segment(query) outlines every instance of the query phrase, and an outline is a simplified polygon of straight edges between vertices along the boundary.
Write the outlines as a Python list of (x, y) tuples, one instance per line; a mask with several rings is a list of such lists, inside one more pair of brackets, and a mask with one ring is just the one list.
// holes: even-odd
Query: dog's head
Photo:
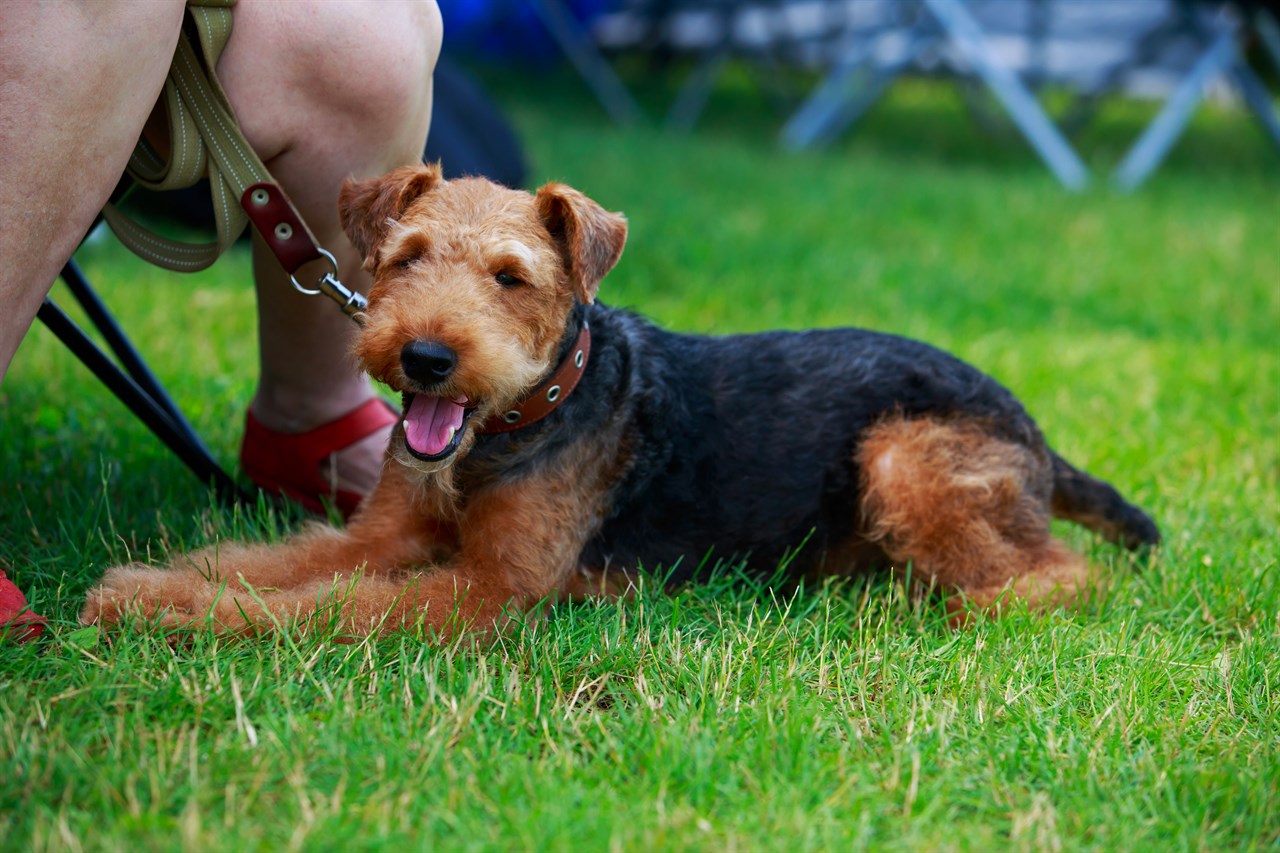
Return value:
[(445, 181), (437, 165), (401, 168), (377, 179), (345, 182), (338, 200), (342, 225), (373, 278), (366, 316), (354, 350), (370, 374), (403, 393), (405, 404), (402, 427), (392, 439), (392, 453), (399, 462), (425, 472), (442, 470), (470, 448), (474, 440), (472, 425), (511, 408), (551, 370), (576, 304), (593, 302), (603, 276), (617, 263), (626, 239), (626, 220), (568, 186), (551, 182), (532, 195), (474, 177)]

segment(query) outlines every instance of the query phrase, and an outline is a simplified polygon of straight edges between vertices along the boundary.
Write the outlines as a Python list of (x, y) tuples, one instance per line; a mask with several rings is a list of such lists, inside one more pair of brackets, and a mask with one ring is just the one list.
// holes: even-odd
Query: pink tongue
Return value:
[(423, 455), (434, 456), (443, 452), (452, 440), (453, 432), (461, 427), (464, 414), (463, 405), (449, 399), (418, 394), (414, 397), (404, 418), (406, 440), (412, 449)]

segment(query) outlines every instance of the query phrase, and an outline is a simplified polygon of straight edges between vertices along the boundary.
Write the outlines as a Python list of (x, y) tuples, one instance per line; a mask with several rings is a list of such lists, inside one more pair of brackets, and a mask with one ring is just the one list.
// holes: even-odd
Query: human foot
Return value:
[(391, 429), (399, 417), (380, 397), (370, 397), (352, 409), (329, 421), (299, 428), (299, 419), (274, 417), (255, 403), (246, 416), (246, 430), (241, 449), (241, 466), (250, 479), (268, 492), (287, 495), (315, 512), (324, 512), (323, 499), (331, 500), (344, 516), (349, 516), (378, 481)]

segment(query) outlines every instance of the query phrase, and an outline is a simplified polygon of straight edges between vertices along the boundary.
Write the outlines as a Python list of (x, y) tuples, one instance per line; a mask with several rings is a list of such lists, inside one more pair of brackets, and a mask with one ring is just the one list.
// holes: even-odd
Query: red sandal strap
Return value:
[(388, 403), (380, 398), (372, 398), (357, 408), (333, 421), (306, 432), (294, 434), (277, 432), (264, 427), (251, 412), (247, 415), (246, 443), (250, 440), (249, 433), (254, 433), (253, 439), (268, 443), (283, 442), (288, 444), (290, 455), (318, 466), (333, 454), (346, 448), (384, 427), (394, 424), (399, 420), (399, 414), (392, 409)]
[(320, 471), (331, 455), (398, 421), (400, 414), (381, 398), (373, 398), (339, 418), (307, 432), (295, 434), (277, 432), (262, 425), (251, 412), (246, 413), (246, 428), (240, 456), (241, 466), (247, 476), (262, 489), (272, 493), (282, 493), (298, 501), (313, 512), (325, 513), (323, 498), (332, 500), (344, 516), (351, 516), (361, 501), (361, 494), (341, 489), (334, 489)]

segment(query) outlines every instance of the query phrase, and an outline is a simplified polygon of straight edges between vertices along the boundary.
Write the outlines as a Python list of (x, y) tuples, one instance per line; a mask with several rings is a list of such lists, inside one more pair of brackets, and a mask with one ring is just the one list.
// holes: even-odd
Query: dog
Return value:
[(475, 178), (444, 180), (437, 166), (418, 166), (342, 187), (340, 219), (374, 280), (354, 351), (366, 370), (403, 395), (403, 419), (393, 432), (381, 480), (344, 530), (315, 525), (282, 544), (223, 545), (177, 558), (162, 571), (137, 565), (112, 568), (88, 597), (83, 622), (113, 624), (131, 612), (173, 626), (211, 626), (215, 631), (252, 633), (337, 616), (344, 631), (364, 633), (419, 627), (440, 636), (492, 629), (548, 600), (626, 593), (640, 571), (662, 568), (667, 584), (698, 580), (713, 554), (769, 575), (785, 562), (789, 578), (812, 578), (911, 565), (913, 578), (945, 591), (952, 617), (996, 610), (1017, 598), (1039, 608), (1073, 603), (1096, 583), (1088, 562), (1050, 533), (1051, 517), (1072, 520), (1131, 550), (1159, 543), (1159, 529), (1145, 513), (1050, 449), (1036, 424), (1010, 392), (976, 369), (929, 345), (869, 330), (833, 329), (710, 337), (666, 332), (637, 315), (595, 301), (601, 281), (619, 260), (627, 236), (627, 220), (564, 184), (549, 183), (532, 195)]

